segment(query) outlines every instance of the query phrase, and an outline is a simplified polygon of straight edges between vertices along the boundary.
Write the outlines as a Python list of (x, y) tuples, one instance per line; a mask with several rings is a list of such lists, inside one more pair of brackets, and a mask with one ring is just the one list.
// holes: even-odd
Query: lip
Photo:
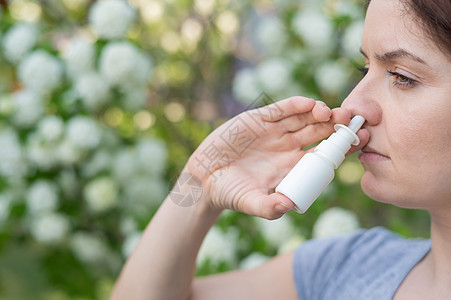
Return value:
[(369, 146), (365, 146), (359, 153), (358, 157), (361, 162), (364, 163), (373, 163), (382, 162), (390, 160), (390, 158), (380, 153), (376, 150), (372, 148)]

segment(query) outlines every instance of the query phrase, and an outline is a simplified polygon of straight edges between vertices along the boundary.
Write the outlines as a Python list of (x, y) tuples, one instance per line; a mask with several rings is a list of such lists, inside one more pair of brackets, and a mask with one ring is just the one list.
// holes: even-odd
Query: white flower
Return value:
[(313, 238), (319, 238), (328, 237), (351, 233), (359, 229), (359, 222), (357, 216), (352, 212), (338, 207), (334, 207), (327, 210), (320, 215), (313, 228)]
[(33, 133), (28, 136), (26, 150), (27, 157), (32, 164), (36, 165), (39, 169), (44, 170), (48, 170), (56, 166), (58, 162), (58, 158), (56, 154), (56, 145), (53, 143), (48, 143), (44, 141), (40, 138), (38, 134)]
[(76, 37), (71, 39), (67, 46), (64, 50), (63, 57), (64, 55), (68, 75), (73, 78), (77, 78), (79, 76), (84, 73), (91, 72), (94, 66), (95, 50), (92, 42), (85, 38), (81, 37)]
[(117, 204), (118, 200), (118, 191), (116, 183), (110, 178), (106, 177), (101, 177), (93, 180), (89, 182), (86, 186), (84, 190), (84, 196), (89, 207), (93, 212), (98, 213), (103, 212), (113, 207)]
[(363, 14), (364, 10), (362, 5), (356, 3), (352, 3), (348, 0), (340, 0), (336, 1), (333, 1), (334, 8), (334, 13), (339, 16), (343, 17), (343, 16), (347, 17), (356, 18), (363, 18)]
[(165, 145), (163, 141), (158, 139), (142, 139), (137, 143), (136, 150), (136, 155), (137, 163), (141, 170), (146, 173), (155, 176), (159, 176), (163, 174), (165, 170), (166, 166), (167, 158), (167, 150)]
[(76, 116), (67, 121), (67, 127), (66, 131), (67, 139), (77, 147), (84, 149), (91, 149), (96, 147), (99, 145), (101, 138), (101, 132), (98, 125), (94, 119), (88, 117), (82, 116)]
[(326, 49), (330, 48), (333, 42), (333, 30), (331, 22), (325, 15), (315, 10), (304, 10), (297, 13), (294, 18), (293, 23), (293, 27), (296, 32), (308, 46), (316, 51), (322, 51), (322, 49)]
[(47, 116), (40, 121), (38, 125), (38, 132), (41, 139), (47, 142), (53, 142), (61, 138), (64, 132), (64, 123), (60, 116), (51, 115)]
[(206, 236), (200, 249), (197, 258), (196, 262), (199, 267), (208, 261), (214, 266), (216, 266), (223, 262), (228, 263), (235, 263), (236, 258), (235, 247), (236, 242), (238, 235), (236, 231), (231, 227), (225, 234), (219, 229), (215, 226), (210, 229), (210, 230)]
[(290, 80), (290, 81), (286, 83), (285, 88), (276, 94), (277, 98), (275, 99), (284, 99), (289, 98), (295, 96), (299, 96), (301, 95), (306, 96), (307, 94), (304, 89), (300, 82), (295, 82), (294, 80)]
[(347, 68), (338, 62), (325, 62), (316, 69), (314, 76), (320, 90), (327, 93), (336, 95), (342, 92), (348, 82), (349, 74)]
[(181, 31), (180, 29), (181, 34), (183, 37), (186, 44), (192, 47), (195, 47), (203, 35), (203, 27), (201, 23), (198, 19), (190, 17), (185, 20), (181, 26)]
[(284, 48), (288, 40), (288, 36), (285, 30), (281, 21), (278, 17), (273, 16), (273, 17), (264, 18), (257, 28), (257, 32), (256, 34), (259, 41), (265, 48), (269, 53), (280, 53)]
[(97, 263), (104, 260), (105, 256), (110, 252), (103, 240), (96, 236), (92, 234), (81, 232), (77, 232), (72, 236), (71, 241), (71, 248), (77, 258), (81, 261), (87, 263)]
[(146, 213), (150, 206), (158, 207), (165, 198), (167, 194), (167, 185), (161, 178), (157, 178), (145, 176), (135, 176), (130, 179), (124, 187), (124, 194), (125, 196), (124, 203), (126, 203), (127, 209), (132, 213), (139, 215)]
[(262, 265), (270, 259), (271, 258), (258, 252), (254, 252), (241, 261), (239, 267), (241, 269), (252, 269), (258, 267)]
[(301, 243), (305, 241), (305, 239), (303, 236), (299, 235), (293, 235), (293, 236), (280, 245), (278, 251), (279, 254), (288, 252), (296, 249)]
[(62, 163), (64, 164), (71, 165), (76, 163), (80, 161), (83, 156), (84, 152), (71, 141), (67, 139), (65, 139), (57, 146), (56, 151), (57, 159)]
[[(167, 160), (167, 150), (163, 141), (157, 139), (144, 138), (146, 139), (139, 140), (135, 148), (128, 147), (126, 148), (123, 147), (117, 152), (112, 160), (112, 168), (115, 180), (126, 186), (131, 182), (136, 180), (134, 177), (137, 173), (143, 175), (142, 179), (153, 181), (154, 178), (158, 179), (165, 171)], [(141, 185), (140, 181), (133, 186), (130, 186), (129, 189), (134, 190), (143, 190), (137, 187)], [(162, 191), (166, 189), (157, 188), (156, 191), (158, 196), (153, 198), (160, 198)], [(149, 186), (150, 190), (154, 188), (153, 186)]]
[(101, 37), (107, 39), (111, 39), (124, 37), (135, 20), (135, 12), (125, 1), (117, 0), (105, 0), (101, 1), (96, 1), (92, 6), (89, 15), (89, 21), (95, 32)]
[(364, 24), (363, 20), (353, 22), (350, 26), (347, 27), (342, 39), (342, 47), (344, 54), (348, 57), (353, 58), (360, 57), (360, 50), (363, 32)]
[(13, 105), (14, 109), (13, 118), (13, 123), (21, 127), (29, 127), (33, 125), (43, 116), (45, 109), (44, 102), (41, 97), (37, 94), (29, 90), (23, 90), (13, 94)]
[(129, 257), (130, 255), (134, 250), (138, 244), (141, 238), (142, 234), (142, 232), (135, 232), (127, 236), (122, 246), (122, 252), (124, 256), (125, 257)]
[(112, 85), (116, 85), (127, 88), (140, 87), (145, 86), (150, 78), (152, 67), (152, 62), (150, 57), (144, 54), (135, 46), (127, 42), (114, 42), (106, 45), (101, 54), (100, 59), (100, 72)]
[(0, 174), (7, 177), (21, 177), (26, 173), (27, 169), (22, 148), (20, 144), (18, 135), (13, 129), (9, 128), (2, 129), (0, 131)]
[(70, 228), (70, 224), (68, 219), (64, 215), (55, 213), (48, 213), (34, 217), (31, 223), (30, 231), (34, 238), (38, 241), (45, 244), (54, 244), (62, 241), (67, 234)]
[(99, 150), (101, 151), (96, 151), (92, 158), (84, 164), (83, 164), (82, 168), (83, 176), (88, 177), (92, 177), (103, 171), (109, 170), (114, 161), (112, 155), (108, 152), (104, 150)]
[(129, 235), (137, 231), (138, 225), (135, 219), (131, 217), (125, 217), (121, 219), (120, 224), (120, 230), (123, 235)]
[(289, 240), (292, 236), (296, 235), (296, 231), (292, 224), (287, 216), (284, 216), (280, 218), (275, 220), (258, 219), (259, 225), (260, 223), (261, 232), (266, 241), (267, 241), (272, 245), (276, 247), (280, 247), (283, 243)]
[(35, 46), (37, 39), (39, 33), (38, 32), (37, 27), (30, 23), (16, 23), (12, 28), (8, 30), (3, 39), (3, 47), (5, 56), (9, 61), (13, 63), (17, 63)]
[(194, 7), (196, 11), (197, 12), (203, 16), (208, 16), (214, 11), (215, 7), (215, 0), (195, 0), (194, 3)]
[(86, 73), (80, 76), (76, 82), (75, 89), (78, 93), (82, 99), (83, 104), (90, 110), (94, 111), (100, 108), (106, 104), (110, 99), (110, 89), (108, 81), (104, 77), (97, 73), (92, 72), (90, 73)]
[(28, 191), (26, 198), (27, 208), (30, 214), (40, 214), (46, 212), (53, 212), (56, 208), (58, 203), (58, 199), (57, 190), (56, 186), (50, 182), (46, 180), (38, 180), (31, 185)]
[(280, 58), (271, 58), (259, 64), (257, 68), (257, 73), (262, 87), (264, 91), (274, 95), (282, 91), (288, 82), (291, 82), (291, 74), (292, 70), (290, 64), (287, 60)]
[(117, 152), (113, 161), (113, 171), (114, 177), (117, 181), (122, 183), (129, 182), (130, 178), (137, 172), (138, 167), (136, 163), (134, 152), (131, 148), (122, 148)]
[(262, 91), (258, 77), (255, 69), (247, 68), (241, 70), (237, 72), (233, 80), (232, 87), (232, 91), (237, 100), (244, 104), (250, 104), (254, 101), (261, 95)]
[(25, 57), (18, 67), (18, 76), (25, 87), (33, 91), (41, 93), (50, 93), (60, 85), (62, 80), (62, 67), (60, 61), (48, 53), (41, 50), (37, 50)]

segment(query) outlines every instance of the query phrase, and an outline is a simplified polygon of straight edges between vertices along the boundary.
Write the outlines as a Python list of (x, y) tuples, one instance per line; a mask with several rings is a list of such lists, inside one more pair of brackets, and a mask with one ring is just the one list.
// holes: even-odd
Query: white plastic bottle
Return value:
[(353, 118), (348, 126), (340, 124), (335, 125), (335, 132), (328, 139), (324, 140), (315, 148), (313, 152), (304, 155), (301, 159), (287, 175), (276, 188), (276, 192), (283, 194), (295, 203), (294, 210), (300, 213), (304, 213), (318, 197), (332, 180), (334, 176), (334, 171), (342, 162), (351, 145), (358, 145), (360, 141), (356, 134), (366, 120), (361, 116), (358, 115)]

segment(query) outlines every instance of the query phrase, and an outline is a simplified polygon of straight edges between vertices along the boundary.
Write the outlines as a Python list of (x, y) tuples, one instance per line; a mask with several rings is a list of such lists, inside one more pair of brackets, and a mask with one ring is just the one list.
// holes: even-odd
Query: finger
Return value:
[(324, 103), (320, 101), (316, 101), (314, 106), (311, 112), (296, 114), (278, 121), (278, 122), (284, 132), (294, 132), (299, 130), (305, 127), (310, 124), (314, 124), (320, 122), (325, 122), (329, 121), (332, 112)]
[(331, 122), (335, 123), (336, 124), (341, 124), (348, 125), (351, 119), (351, 113), (349, 110), (342, 108), (338, 107), (340, 108), (336, 108), (332, 109)]
[(290, 132), (294, 132), (299, 130), (307, 125), (309, 121), (306, 115), (297, 114), (281, 120), (277, 121), (277, 126), (278, 124), (282, 132), (283, 133)]
[(315, 101), (313, 99), (297, 96), (296, 96), (273, 103), (273, 104), (249, 111), (253, 116), (260, 117), (263, 121), (270, 122), (275, 122), (289, 117), (298, 114), (309, 112), (312, 110), (315, 105)]
[(319, 123), (310, 125), (296, 132), (290, 133), (290, 136), (294, 143), (301, 149), (307, 147), (328, 137), (334, 132), (333, 124), (329, 122)]
[(361, 129), (356, 133), (360, 140), (360, 141), (359, 145), (355, 146), (352, 146), (350, 150), (348, 151), (347, 155), (351, 154), (362, 149), (362, 148), (366, 146), (366, 145), (369, 141), (370, 135), (368, 130), (366, 129)]
[(314, 119), (319, 122), (326, 122), (330, 120), (332, 113), (332, 112), (330, 109), (324, 102), (320, 101), (316, 101), (315, 106), (312, 110), (312, 114)]
[(248, 201), (243, 201), (243, 206), (242, 211), (249, 214), (267, 219), (275, 219), (280, 218), (284, 214), (290, 210), (294, 208), (294, 203), (290, 199), (283, 195), (279, 193), (272, 193), (268, 195), (262, 191), (255, 191), (254, 195), (250, 195), (246, 200)]

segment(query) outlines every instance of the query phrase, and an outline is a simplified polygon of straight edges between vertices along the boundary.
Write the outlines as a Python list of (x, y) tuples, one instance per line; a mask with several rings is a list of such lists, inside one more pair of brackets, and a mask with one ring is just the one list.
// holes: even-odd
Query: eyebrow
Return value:
[[(398, 58), (408, 58), (420, 63), (427, 65), (428, 65), (424, 60), (417, 56), (403, 49), (398, 49), (396, 50), (387, 52), (381, 55), (377, 54), (375, 54), (375, 58), (378, 60), (383, 62), (392, 60)], [(368, 55), (360, 48), (360, 52), (364, 57), (368, 59)]]

